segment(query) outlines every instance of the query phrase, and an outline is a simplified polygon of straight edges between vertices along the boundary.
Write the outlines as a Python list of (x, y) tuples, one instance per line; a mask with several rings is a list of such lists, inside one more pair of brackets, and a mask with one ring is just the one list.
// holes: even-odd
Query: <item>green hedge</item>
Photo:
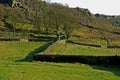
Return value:
[(104, 66), (113, 65), (120, 65), (120, 56), (90, 56), (76, 55), (51, 55), (37, 54), (39, 55), (34, 55), (34, 59), (35, 61), (39, 61), (54, 62), (60, 62), (61, 63), (62, 62), (67, 63), (65, 62), (70, 63), (77, 63), (75, 62), (81, 63), (93, 65), (106, 65)]

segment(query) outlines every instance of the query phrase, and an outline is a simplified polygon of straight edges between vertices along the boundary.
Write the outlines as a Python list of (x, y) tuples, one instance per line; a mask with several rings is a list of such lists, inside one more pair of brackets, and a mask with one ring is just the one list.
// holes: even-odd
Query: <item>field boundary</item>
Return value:
[(117, 56), (92, 56), (78, 55), (50, 55), (40, 54), (36, 54), (38, 55), (34, 55), (33, 59), (36, 61), (40, 61), (45, 62), (43, 61), (47, 62), (51, 62), (64, 63), (80, 63), (94, 65), (105, 65), (106, 66), (111, 65), (115, 66), (113, 65), (120, 65), (120, 56), (115, 55)]
[(107, 46), (107, 48), (120, 48), (120, 46), (112, 45), (111, 46)]
[(93, 44), (81, 43), (76, 42), (72, 41), (66, 41), (69, 43), (80, 45), (93, 47), (98, 47), (98, 48), (102, 46), (98, 44)]

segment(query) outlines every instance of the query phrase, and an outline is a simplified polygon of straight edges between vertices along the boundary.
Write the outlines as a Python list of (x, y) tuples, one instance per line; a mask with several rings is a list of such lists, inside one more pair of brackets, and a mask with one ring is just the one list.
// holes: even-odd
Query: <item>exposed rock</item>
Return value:
[(90, 9), (81, 8), (77, 7), (74, 9), (78, 9), (76, 10), (80, 11), (89, 16), (94, 17), (94, 15), (88, 10)]

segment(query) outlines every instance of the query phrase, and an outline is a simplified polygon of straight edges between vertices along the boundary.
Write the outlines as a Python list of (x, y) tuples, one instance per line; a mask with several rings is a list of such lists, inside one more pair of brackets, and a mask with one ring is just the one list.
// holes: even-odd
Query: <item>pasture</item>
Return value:
[[(72, 64), (68, 63), (57, 63), (39, 62), (34, 62), (36, 61), (29, 62), (29, 59), (27, 62), (26, 57), (30, 54), (31, 54), (43, 51), (45, 51), (43, 50), (49, 46), (47, 42), (11, 42), (0, 42), (0, 80), (120, 80), (120, 68), (116, 66), (108, 66), (110, 67), (98, 66), (88, 65), (77, 63)], [(73, 48), (76, 46), (73, 46), (73, 47), (69, 44), (68, 46), (71, 46), (72, 49)], [(27, 58), (31, 58), (30, 61), (32, 58), (32, 56)], [(67, 47), (65, 51), (66, 53), (67, 49)], [(82, 47), (85, 48), (87, 47)], [(88, 47), (87, 49), (89, 49)], [(95, 49), (94, 51), (96, 51)], [(76, 52), (78, 52), (77, 50)]]

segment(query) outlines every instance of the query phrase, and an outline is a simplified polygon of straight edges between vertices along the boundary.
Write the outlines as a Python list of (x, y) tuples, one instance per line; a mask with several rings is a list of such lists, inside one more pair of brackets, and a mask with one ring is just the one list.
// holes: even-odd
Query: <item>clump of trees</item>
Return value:
[(30, 23), (30, 24), (34, 25), (35, 30), (37, 34), (39, 34), (43, 33), (47, 35), (51, 34), (52, 35), (57, 35), (55, 36), (59, 39), (62, 37), (60, 36), (64, 36), (65, 39), (69, 39), (70, 35), (71, 37), (72, 31), (75, 26), (72, 25), (75, 24), (75, 18), (71, 12), (70, 13), (69, 8), (62, 5), (50, 3), (49, 0), (47, 2), (39, 0), (40, 1), (36, 1), (26, 0), (25, 2), (23, 1), (29, 9), (26, 9), (26, 11), (24, 11), (27, 15), (26, 14), (27, 18), (26, 18)]
[[(113, 26), (109, 23), (109, 21), (104, 20), (100, 18), (95, 17), (94, 15), (90, 13), (87, 9), (77, 8), (69, 8), (69, 6), (68, 5), (64, 5), (56, 3), (50, 3), (50, 0), (17, 0), (20, 1), (17, 5), (19, 6), (15, 7), (17, 6), (11, 7), (9, 6), (5, 7), (2, 5), (0, 5), (0, 21), (2, 24), (4, 28), (4, 31), (7, 32), (7, 31), (13, 33), (14, 36), (16, 36), (16, 34), (21, 33), (22, 36), (26, 36), (27, 35), (22, 35), (25, 33), (38, 35), (43, 34), (47, 36), (50, 35), (56, 35), (57, 39), (68, 39), (73, 35), (77, 35), (73, 33), (73, 30), (77, 30), (78, 28), (83, 26), (82, 24), (93, 26), (96, 28), (100, 27), (102, 31), (102, 29), (110, 29), (109, 26)], [(111, 28), (112, 30), (112, 27)]]

